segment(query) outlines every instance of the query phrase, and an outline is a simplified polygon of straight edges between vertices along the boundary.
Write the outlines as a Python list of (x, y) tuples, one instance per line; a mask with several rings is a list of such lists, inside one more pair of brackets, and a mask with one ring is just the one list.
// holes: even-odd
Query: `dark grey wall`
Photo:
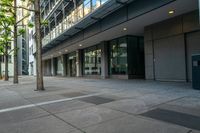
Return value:
[(177, 35), (179, 36), (175, 36), (167, 38), (156, 40), (155, 39), (154, 45), (154, 49), (155, 69), (155, 76), (157, 80), (186, 80), (185, 66), (185, 62), (184, 55), (185, 57), (184, 46), (184, 39), (183, 35)]
[(188, 78), (191, 82), (192, 78), (192, 70), (191, 72), (192, 68), (192, 60), (191, 58), (192, 54), (200, 54), (200, 31), (198, 32), (189, 33), (186, 35), (187, 43), (186, 41), (187, 45), (187, 60), (188, 74)]
[(198, 11), (193, 11), (193, 12), (176, 17), (150, 26), (145, 27), (145, 34), (144, 32), (145, 40), (145, 63), (146, 79), (164, 80), (171, 81), (184, 81), (191, 80), (191, 54), (196, 53), (200, 53), (200, 46), (198, 42), (200, 39), (199, 32), (195, 33), (200, 29), (198, 18)]

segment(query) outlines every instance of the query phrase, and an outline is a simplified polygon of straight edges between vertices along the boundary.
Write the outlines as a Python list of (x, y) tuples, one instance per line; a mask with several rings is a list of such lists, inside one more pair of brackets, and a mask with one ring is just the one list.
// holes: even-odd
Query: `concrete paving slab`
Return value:
[(86, 103), (91, 103), (97, 105), (108, 103), (115, 101), (113, 100), (115, 99), (108, 98), (97, 96), (90, 96), (92, 97), (88, 97), (79, 99), (81, 101), (88, 102)]
[(10, 108), (13, 107), (27, 105), (31, 103), (27, 100), (22, 98), (23, 97), (15, 96), (17, 97), (13, 96), (11, 98), (10, 96), (8, 100), (7, 98), (5, 99), (1, 99), (0, 102), (0, 109)]
[(135, 90), (130, 90), (132, 91), (126, 91), (114, 92), (113, 95), (123, 98), (134, 98), (143, 96), (148, 93), (145, 93), (145, 91), (143, 92), (139, 92)]
[(200, 97), (194, 97), (196, 96), (192, 97), (188, 96), (189, 97), (186, 97), (173, 101), (167, 103), (159, 106), (159, 108), (164, 109), (166, 109), (179, 112), (188, 114), (193, 115), (200, 116)]
[(147, 117), (148, 117), (159, 120), (175, 124), (179, 125), (193, 129), (200, 131), (200, 127), (199, 125), (200, 121), (200, 117), (184, 113), (182, 113), (174, 111), (163, 109), (158, 109), (160, 108), (153, 110), (152, 110), (143, 114), (140, 115)]
[(168, 103), (170, 105), (175, 105), (184, 107), (188, 107), (188, 108), (200, 110), (200, 97), (184, 97), (184, 98)]
[(145, 95), (140, 97), (136, 97), (136, 99), (144, 101), (146, 104), (146, 105), (151, 106), (155, 106), (163, 103), (170, 102), (170, 101), (178, 99), (184, 97), (183, 95), (172, 95), (164, 94), (166, 95), (152, 94), (147, 94)]
[(62, 121), (53, 116), (46, 116), (48, 117), (43, 117), (26, 121), (25, 121), (18, 123), (5, 126), (0, 126), (0, 132), (3, 133), (68, 133), (72, 131), (76, 131), (78, 129), (76, 129)]
[(66, 93), (60, 94), (62, 96), (72, 98), (72, 97), (76, 97), (86, 95), (85, 93), (79, 92), (70, 92)]
[[(99, 124), (90, 127), (84, 128), (84, 131), (88, 133), (186, 133), (191, 130), (192, 129), (190, 129), (183, 127), (169, 124), (157, 121), (149, 120), (132, 116), (124, 116), (126, 117), (119, 118), (112, 120)], [(192, 133), (197, 133), (196, 131)]]
[(184, 113), (192, 115), (199, 116), (200, 118), (200, 108), (197, 109), (185, 107), (177, 105), (174, 105), (164, 104), (160, 106), (157, 108), (165, 109), (178, 112)]
[(49, 95), (47, 96), (41, 96), (37, 97), (27, 98), (26, 99), (32, 103), (39, 103), (44, 102), (57, 100), (66, 98), (60, 95)]
[(144, 101), (136, 99), (125, 99), (123, 100), (114, 101), (114, 102), (101, 105), (99, 106), (106, 107), (112, 109), (117, 110), (128, 113), (135, 114), (139, 114), (147, 111), (151, 109), (153, 109), (147, 105)]
[(49, 104), (41, 106), (41, 108), (45, 109), (45, 110), (54, 114), (64, 112), (70, 111), (83, 108), (86, 108), (90, 106), (93, 106), (93, 104), (87, 103), (81, 101), (75, 100), (71, 100), (73, 101), (66, 101), (57, 103)]
[(82, 109), (72, 111), (68, 112), (65, 112), (60, 114), (56, 114), (57, 116), (70, 123), (80, 128), (90, 126), (99, 123), (104, 122), (108, 120), (120, 117), (126, 115), (126, 114), (116, 111), (109, 109), (104, 108), (95, 106), (96, 107), (90, 107)]
[[(35, 82), (35, 77), (29, 77), (28, 76), (20, 78), (20, 84), (16, 85), (12, 85), (12, 81), (9, 81), (10, 84), (4, 84), (2, 87), (0, 81), (0, 107), (11, 107), (6, 105), (19, 106), (17, 105), (26, 104), (26, 99), (29, 99), (32, 103), (45, 102), (48, 104), (41, 106), (42, 108), (33, 109), (29, 108), (13, 111), (15, 113), (8, 112), (0, 114), (0, 133), (5, 133), (1, 131), (2, 127), (9, 127), (4, 131), (7, 133), (15, 133), (13, 129), (23, 129), (19, 127), (18, 123), (21, 123), (51, 115), (43, 110), (46, 110), (51, 113), (55, 114), (59, 113), (58, 115), (62, 114), (62, 118), (67, 122), (70, 122), (76, 126), (83, 128), (88, 133), (143, 133), (141, 132), (150, 133), (190, 133), (188, 128), (186, 128), (172, 124), (167, 123), (153, 119), (137, 115), (156, 108), (169, 108), (173, 111), (180, 110), (184, 113), (184, 111), (192, 115), (198, 115), (199, 109), (198, 111), (199, 106), (200, 92), (192, 89), (190, 84), (186, 83), (166, 82), (160, 82), (140, 80), (120, 80), (108, 79), (106, 80), (78, 78), (45, 77), (44, 80), (46, 91), (42, 92), (38, 92), (34, 91), (36, 83)], [(61, 102), (51, 104), (47, 101), (57, 100), (61, 98), (63, 94), (70, 93), (73, 92), (79, 92), (81, 93), (90, 92), (87, 94), (100, 93), (102, 98), (105, 94), (107, 98), (115, 99), (116, 101), (96, 106), (96, 105), (77, 100)], [(32, 130), (30, 125), (38, 125), (33, 122), (28, 122), (27, 126), (30, 126), (25, 131)], [(53, 126), (53, 124), (47, 122), (46, 127), (55, 132), (57, 132), (47, 125)], [(189, 96), (196, 99), (184, 99), (183, 102), (180, 98)], [(80, 133), (80, 130), (70, 131), (71, 133)], [(39, 132), (43, 133), (42, 131), (46, 132), (46, 129), (41, 129)], [(53, 119), (44, 120), (43, 122), (50, 120), (57, 122)], [(197, 133), (198, 131), (193, 130), (192, 133)], [(134, 115), (131, 117), (126, 113)], [(17, 133), (21, 133), (20, 130), (17, 130)], [(12, 128), (11, 125), (17, 125)], [(37, 132), (34, 128), (33, 132)], [(61, 126), (60, 126), (62, 128), (66, 128)]]
[(78, 130), (79, 131), (75, 130), (77, 131), (68, 132), (71, 133), (84, 133), (86, 132), (82, 132)]
[(139, 114), (145, 112), (158, 106), (161, 104), (168, 102), (169, 102), (176, 99), (181, 98), (182, 94), (180, 97), (179, 95), (173, 96), (175, 95), (170, 96), (166, 95), (161, 95), (155, 94), (149, 93), (151, 94), (147, 94), (140, 96), (133, 96), (132, 99), (127, 99), (121, 100), (106, 104), (105, 104), (101, 106), (109, 107), (109, 108), (118, 110), (129, 113), (135, 114)]
[(29, 108), (18, 110), (8, 112), (0, 113), (0, 125), (5, 125), (19, 122), (27, 120), (36, 118), (44, 116), (49, 115), (49, 113), (37, 107), (31, 107), (33, 108)]

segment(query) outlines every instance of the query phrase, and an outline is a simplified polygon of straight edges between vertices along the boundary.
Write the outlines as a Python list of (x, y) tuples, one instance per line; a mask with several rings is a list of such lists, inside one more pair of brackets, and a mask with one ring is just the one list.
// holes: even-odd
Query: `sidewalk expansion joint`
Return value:
[(70, 101), (83, 98), (87, 98), (88, 97), (101, 95), (103, 93), (96, 93), (92, 94), (81, 96), (70, 98), (61, 99), (57, 100), (50, 101), (38, 103), (25, 105), (13, 107), (10, 108), (0, 109), (0, 113), (3, 113), (13, 111), (24, 109), (33, 107), (37, 107), (39, 106), (51, 104), (56, 103), (67, 101)]

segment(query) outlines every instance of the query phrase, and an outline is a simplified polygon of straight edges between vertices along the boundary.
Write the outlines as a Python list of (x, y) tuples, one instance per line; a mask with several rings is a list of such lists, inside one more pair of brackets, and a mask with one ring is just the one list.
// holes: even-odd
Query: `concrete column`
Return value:
[(47, 60), (46, 63), (46, 69), (45, 67), (46, 71), (46, 76), (50, 76), (51, 74), (51, 60)]
[(63, 70), (62, 68), (63, 72), (62, 70), (62, 76), (66, 76), (67, 66), (67, 60), (66, 62), (67, 58), (66, 60), (66, 55), (62, 55), (61, 58), (62, 62), (62, 66)]
[(56, 76), (56, 69), (55, 66), (56, 68), (55, 62), (56, 62), (54, 57), (53, 59), (52, 57), (51, 62), (51, 69), (52, 67), (51, 72), (52, 76)]
[(69, 60), (69, 56), (68, 54), (66, 58), (68, 58), (66, 60), (67, 64), (66, 68), (67, 66), (66, 70), (67, 72), (67, 77), (70, 77), (70, 65)]
[(76, 68), (77, 72), (77, 77), (82, 77), (83, 75), (82, 69), (83, 67), (83, 50), (77, 50), (76, 53), (76, 59), (77, 57), (76, 61), (76, 65), (77, 69)]
[(108, 46), (107, 42), (102, 42), (101, 46), (102, 50), (101, 55), (101, 75), (102, 79), (104, 79), (108, 78), (109, 74), (108, 76), (108, 65), (109, 61), (108, 56), (109, 58), (108, 53), (109, 55), (108, 50)]

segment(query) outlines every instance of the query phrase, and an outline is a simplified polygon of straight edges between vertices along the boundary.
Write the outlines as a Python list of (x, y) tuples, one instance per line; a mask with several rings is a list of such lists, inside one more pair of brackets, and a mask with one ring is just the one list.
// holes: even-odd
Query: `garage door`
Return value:
[(161, 39), (154, 42), (155, 61), (155, 76), (156, 80), (171, 81), (185, 81), (186, 79), (186, 73), (185, 57), (184, 38), (183, 34), (178, 36), (176, 36), (168, 38)]
[(191, 82), (192, 78), (192, 63), (191, 58), (192, 54), (200, 54), (200, 31), (196, 32), (187, 34), (187, 60), (188, 74), (188, 78)]

